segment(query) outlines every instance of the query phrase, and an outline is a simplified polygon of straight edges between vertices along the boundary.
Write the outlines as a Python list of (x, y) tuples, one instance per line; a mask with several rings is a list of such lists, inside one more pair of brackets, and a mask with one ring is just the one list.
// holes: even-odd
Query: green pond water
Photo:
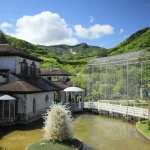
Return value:
[[(137, 132), (135, 128), (135, 124), (131, 124), (118, 119), (111, 118), (98, 115), (86, 114), (82, 114), (78, 115), (75, 115), (74, 124), (75, 132), (75, 136), (83, 141), (85, 145), (84, 144), (84, 149), (89, 150), (94, 150), (92, 149), (99, 150), (150, 150), (150, 142), (140, 135)], [(26, 146), (42, 138), (42, 134), (43, 134), (41, 129), (43, 125), (42, 120), (39, 120), (35, 122), (28, 125), (17, 125), (10, 127), (0, 127), (0, 150), (23, 150), (27, 147)]]

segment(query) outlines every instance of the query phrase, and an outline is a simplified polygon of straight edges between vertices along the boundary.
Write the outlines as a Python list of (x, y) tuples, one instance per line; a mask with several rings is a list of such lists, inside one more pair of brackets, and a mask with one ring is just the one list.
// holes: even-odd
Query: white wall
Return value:
[(44, 79), (48, 79), (48, 76), (40, 76), (43, 77)]
[[(20, 57), (17, 56), (16, 59), (16, 73), (19, 74), (21, 73), (21, 61), (22, 63), (24, 59), (25, 59), (28, 65), (29, 68), (33, 61), (34, 60), (32, 60)], [(37, 68), (40, 68), (40, 63), (36, 61), (34, 61)]]
[[(28, 64), (28, 67), (30, 67), (31, 63), (32, 65), (33, 60), (28, 59), (17, 56), (2, 56), (4, 57), (0, 57), (0, 69), (10, 69), (11, 72), (14, 73), (20, 74), (21, 72), (21, 62), (23, 62), (24, 58)], [(37, 68), (40, 68), (40, 63), (36, 61), (34, 61), (36, 65)]]
[[(33, 99), (36, 98), (36, 111), (38, 114), (38, 111), (43, 111), (46, 109), (44, 108), (49, 108), (49, 106), (51, 106), (54, 100), (54, 93), (52, 92), (46, 92), (42, 93), (37, 93), (31, 94), (27, 94), (27, 104), (26, 102), (27, 106), (26, 113), (29, 114), (33, 114)], [(49, 97), (48, 101), (46, 103), (45, 97), (46, 99), (46, 95), (50, 96)]]
[(6, 83), (7, 81), (7, 77), (3, 77), (3, 75), (0, 75), (0, 83)]
[(19, 98), (18, 101), (18, 113), (26, 113), (26, 94), (15, 94), (15, 96)]
[(60, 92), (61, 96), (61, 102), (64, 103), (67, 101), (66, 92), (62, 91)]
[(12, 71), (10, 72), (15, 72), (16, 70), (16, 56), (2, 56), (4, 57), (0, 57), (0, 69), (9, 69)]
[(14, 82), (18, 80), (19, 79), (15, 76), (11, 74), (9, 74), (9, 78), (8, 76), (9, 82)]

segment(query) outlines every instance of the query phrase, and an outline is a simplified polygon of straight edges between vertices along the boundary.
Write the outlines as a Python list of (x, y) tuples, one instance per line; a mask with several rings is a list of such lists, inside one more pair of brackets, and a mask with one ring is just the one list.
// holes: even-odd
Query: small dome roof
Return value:
[(78, 87), (69, 87), (65, 89), (62, 91), (69, 92), (83, 92), (84, 90)]
[(17, 99), (8, 95), (4, 95), (0, 97), (0, 100), (15, 100)]

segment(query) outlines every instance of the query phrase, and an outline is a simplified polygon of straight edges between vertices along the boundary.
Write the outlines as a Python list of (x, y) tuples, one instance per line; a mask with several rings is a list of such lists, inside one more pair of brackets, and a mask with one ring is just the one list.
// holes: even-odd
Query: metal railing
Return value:
[(100, 111), (102, 110), (107, 111), (112, 113), (113, 112), (121, 114), (133, 116), (137, 117), (141, 117), (147, 119), (148, 119), (148, 109), (140, 108), (133, 106), (128, 106), (113, 104), (108, 103), (92, 102), (84, 102), (84, 108), (91, 109), (98, 109), (96, 110)]

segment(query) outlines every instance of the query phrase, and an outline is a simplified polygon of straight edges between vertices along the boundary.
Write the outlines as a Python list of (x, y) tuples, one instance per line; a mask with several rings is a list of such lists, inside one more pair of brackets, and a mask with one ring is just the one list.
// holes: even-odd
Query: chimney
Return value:
[(53, 69), (53, 65), (50, 66), (50, 70), (52, 73)]

